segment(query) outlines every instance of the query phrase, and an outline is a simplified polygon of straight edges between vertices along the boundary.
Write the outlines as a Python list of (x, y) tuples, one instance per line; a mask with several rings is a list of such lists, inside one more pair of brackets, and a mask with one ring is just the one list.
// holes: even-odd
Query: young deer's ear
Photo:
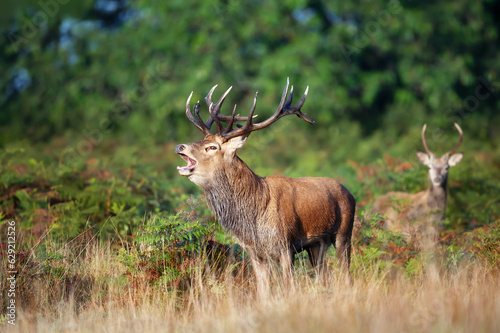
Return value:
[(448, 163), (450, 167), (457, 165), (462, 159), (463, 157), (463, 153), (456, 153), (458, 154), (454, 154), (450, 157), (449, 158)]
[(426, 154), (422, 152), (417, 151), (417, 157), (420, 163), (424, 164), (422, 165), (430, 166), (430, 159), (429, 155)]
[(225, 143), (223, 144), (226, 146), (226, 150), (229, 152), (236, 152), (236, 150), (242, 148), (246, 142), (248, 135), (244, 135), (240, 136), (234, 137), (230, 139)]

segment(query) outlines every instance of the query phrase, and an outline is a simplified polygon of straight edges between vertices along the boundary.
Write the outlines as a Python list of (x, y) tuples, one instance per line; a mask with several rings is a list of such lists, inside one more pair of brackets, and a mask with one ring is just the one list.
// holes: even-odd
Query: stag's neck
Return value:
[(446, 210), (447, 198), (447, 180), (443, 184), (439, 185), (435, 185), (431, 183), (430, 187), (428, 190), (428, 201), (427, 199), (429, 209), (433, 210), (437, 210), (440, 212), (437, 214), (442, 216), (438, 219), (444, 219), (444, 215)]
[(257, 235), (256, 225), (256, 221), (264, 211), (270, 197), (267, 185), (264, 178), (258, 176), (249, 169), (245, 162), (238, 158), (235, 158), (229, 167), (222, 169), (216, 173), (213, 181), (204, 186), (205, 195), (209, 204), (215, 212), (221, 225), (226, 229), (234, 234), (238, 239), (247, 243), (254, 243)]

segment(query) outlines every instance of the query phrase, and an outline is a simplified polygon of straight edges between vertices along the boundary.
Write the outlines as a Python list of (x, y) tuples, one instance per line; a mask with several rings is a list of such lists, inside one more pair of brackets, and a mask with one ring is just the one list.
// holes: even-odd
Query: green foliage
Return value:
[(368, 274), (377, 276), (383, 274), (392, 269), (408, 265), (413, 261), (418, 259), (419, 251), (416, 245), (410, 241), (402, 234), (395, 234), (384, 229), (383, 226), (383, 216), (376, 214), (369, 214), (363, 211), (358, 213), (353, 233), (353, 267), (362, 267), (364, 272)]
[[(26, 150), (12, 148), (0, 152), (2, 162), (0, 206), (0, 211), (5, 218), (18, 219), (23, 229), (37, 229), (39, 233), (49, 227), (54, 237), (73, 238), (89, 226), (103, 235), (124, 237), (132, 235), (141, 223), (146, 213), (172, 209), (186, 203), (187, 195), (182, 192), (190, 192), (188, 183), (183, 191), (177, 181), (172, 181), (152, 170), (160, 168), (162, 161), (153, 159), (152, 165), (147, 164), (152, 156), (145, 157), (143, 165), (135, 165), (137, 157), (132, 155), (120, 156), (119, 149), (114, 159), (108, 159), (102, 151), (77, 160), (71, 170), (62, 170), (57, 163), (57, 153), (38, 157), (37, 147)], [(143, 155), (158, 153), (150, 150)]]
[(214, 269), (221, 264), (227, 254), (226, 248), (221, 243), (222, 251), (213, 246), (214, 242), (207, 239), (215, 232), (213, 228), (202, 224), (191, 215), (181, 211), (176, 214), (164, 217), (156, 215), (148, 219), (142, 230), (138, 232), (134, 240), (133, 246), (130, 250), (120, 249), (119, 259), (127, 268), (133, 279), (142, 279), (145, 273), (149, 283), (161, 287), (166, 287), (172, 291), (186, 288), (189, 284), (194, 273), (206, 265), (215, 265), (210, 269)]
[(500, 269), (500, 223), (498, 220), (494, 225), (479, 229), (472, 233), (472, 239), (469, 246), (473, 255), (480, 259), (489, 266), (496, 269)]
[(200, 225), (199, 221), (190, 221), (183, 218), (184, 213), (180, 210), (177, 214), (169, 216), (165, 218), (158, 216), (150, 220), (150, 223), (145, 226), (143, 231), (136, 237), (135, 241), (143, 246), (151, 246), (155, 249), (160, 250), (171, 247), (181, 251), (200, 251), (203, 239), (212, 231), (205, 226)]
[(462, 261), (466, 258), (467, 254), (466, 250), (463, 248), (455, 244), (452, 244), (446, 248), (446, 257), (445, 255), (446, 265), (447, 269), (451, 271), (457, 271), (459, 268)]
[[(308, 85), (312, 88), (305, 109), (318, 124), (310, 127), (296, 121), (289, 121), (286, 133), (276, 133), (276, 141), (295, 129), (310, 139), (295, 141), (296, 149), (328, 152), (327, 162), (337, 164), (349, 158), (357, 160), (374, 160), (389, 148), (392, 155), (408, 156), (418, 140), (418, 131), (424, 122), (447, 133), (454, 121), (460, 122), (467, 136), (467, 147), (497, 148), (498, 105), (495, 84), (499, 67), (498, 54), (493, 46), (498, 44), (498, 21), (495, 16), (496, 2), (463, 0), (451, 3), (362, 1), (343, 3), (330, 3), (295, 1), (279, 2), (215, 1), (203, 2), (131, 2), (116, 16), (129, 17), (110, 29), (105, 28), (108, 22), (96, 19), (92, 1), (61, 5), (44, 26), (34, 27), (36, 33), (26, 39), (24, 27), (33, 21), (32, 14), (43, 10), (36, 1), (27, 1), (11, 11), (8, 22), (0, 22), (0, 31), (5, 37), (0, 42), (4, 54), (0, 59), (0, 68), (7, 74), (0, 82), (2, 112), (0, 116), (1, 145), (24, 138), (33, 141), (67, 135), (75, 140), (74, 152), (89, 150), (101, 145), (105, 139), (119, 137), (130, 143), (152, 144), (172, 140), (192, 140), (195, 131), (184, 117), (183, 106), (189, 92), (194, 90), (194, 100), (199, 99), (217, 82), (221, 87), (236, 86), (229, 98), (231, 103), (237, 103), (242, 114), (250, 107), (255, 89), (260, 91), (258, 114), (263, 117), (270, 114), (277, 102), (286, 77), (301, 91)], [(287, 166), (286, 151), (274, 156), (272, 149), (265, 152), (265, 159), (278, 158)], [(433, 133), (429, 143), (433, 146), (443, 143), (440, 133)], [(483, 86), (486, 81), (491, 83), (490, 92)]]
[(418, 256), (410, 259), (405, 266), (405, 275), (409, 277), (421, 277), (423, 273), (423, 263)]

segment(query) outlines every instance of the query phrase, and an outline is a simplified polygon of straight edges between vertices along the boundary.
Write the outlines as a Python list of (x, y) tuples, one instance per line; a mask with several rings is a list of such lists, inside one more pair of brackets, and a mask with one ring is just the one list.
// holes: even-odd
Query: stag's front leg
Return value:
[(258, 297), (262, 299), (262, 300), (268, 298), (269, 294), (269, 284), (270, 270), (269, 272), (270, 267), (267, 263), (262, 260), (251, 258), (252, 263), (256, 277), (257, 283), (257, 289)]
[(293, 289), (294, 285), (293, 284), (293, 275), (294, 255), (294, 251), (291, 249), (287, 249), (282, 251), (280, 257), (280, 261), (282, 269), (285, 289), (289, 290)]

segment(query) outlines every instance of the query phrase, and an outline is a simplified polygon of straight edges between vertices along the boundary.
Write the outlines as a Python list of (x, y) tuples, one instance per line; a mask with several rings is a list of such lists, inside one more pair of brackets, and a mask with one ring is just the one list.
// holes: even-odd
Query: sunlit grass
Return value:
[[(293, 288), (284, 288), (279, 277), (271, 281), (271, 295), (260, 300), (256, 295), (252, 270), (245, 263), (235, 270), (234, 260), (221, 269), (203, 253), (195, 258), (195, 268), (190, 271), (185, 284), (174, 285), (170, 281), (153, 277), (149, 271), (139, 264), (134, 272), (126, 264), (111, 243), (100, 243), (91, 235), (82, 234), (80, 238), (70, 242), (58, 242), (48, 234), (43, 244), (33, 247), (23, 265), (18, 280), (18, 302), (16, 327), (2, 323), (2, 328), (10, 332), (131, 332), (135, 331), (148, 332), (164, 331), (173, 332), (436, 332), (494, 332), (500, 327), (500, 279), (497, 266), (488, 266), (485, 260), (471, 258), (461, 260), (451, 268), (440, 244), (434, 250), (419, 248), (416, 260), (421, 269), (416, 270), (380, 257), (372, 259), (361, 251), (356, 251), (353, 257), (352, 272), (355, 280), (352, 285), (345, 284), (333, 258), (329, 259), (330, 271), (328, 281), (319, 285), (307, 263), (300, 259), (297, 265)], [(425, 251), (435, 251), (433, 258), (423, 260)]]

